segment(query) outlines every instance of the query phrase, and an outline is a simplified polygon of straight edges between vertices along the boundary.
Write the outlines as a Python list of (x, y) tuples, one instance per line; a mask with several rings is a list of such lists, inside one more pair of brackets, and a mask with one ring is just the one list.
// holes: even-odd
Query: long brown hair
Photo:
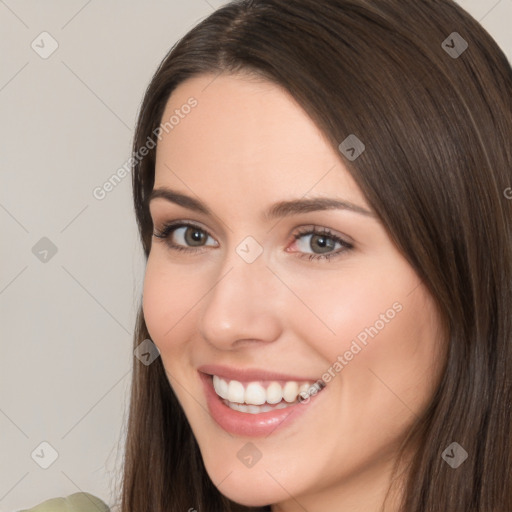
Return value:
[[(133, 149), (135, 153), (154, 140), (169, 96), (184, 80), (203, 73), (252, 72), (285, 88), (314, 120), (335, 148), (352, 133), (365, 143), (365, 151), (354, 161), (339, 155), (391, 237), (435, 299), (447, 329), (447, 354), (442, 377), (433, 399), (409, 433), (407, 441), (417, 445), (403, 490), (402, 512), (506, 512), (512, 510), (512, 383), (512, 199), (512, 103), (512, 68), (492, 37), (452, 0), (245, 0), (228, 3), (196, 26), (172, 48), (155, 73), (141, 106)], [(135, 358), (124, 464), (122, 512), (221, 511), (250, 510), (223, 497), (208, 477), (194, 436), (166, 377), (160, 357), (148, 367)], [(148, 155), (133, 165), (133, 191), (136, 216), (146, 258), (151, 248), (152, 223), (147, 202), (154, 183), (155, 148)], [(440, 455), (455, 440), (470, 454), (459, 468), (453, 470)], [(134, 347), (149, 336), (141, 309), (137, 320)]]

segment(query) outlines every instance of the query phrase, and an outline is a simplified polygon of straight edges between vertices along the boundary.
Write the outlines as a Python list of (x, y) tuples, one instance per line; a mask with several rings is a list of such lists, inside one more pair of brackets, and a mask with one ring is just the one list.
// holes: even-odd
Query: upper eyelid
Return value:
[[(308, 234), (320, 233), (335, 236), (342, 238), (345, 236), (350, 239), (352, 238), (347, 235), (342, 234), (334, 230), (325, 226), (321, 226), (314, 224), (300, 226), (291, 231), (300, 230), (296, 235), (304, 236)], [(210, 229), (205, 227), (199, 222), (197, 221), (177, 219), (172, 221), (165, 221), (161, 222), (162, 228), (169, 227), (178, 228), (186, 226), (189, 226), (198, 228), (213, 236)], [(157, 223), (152, 219), (153, 228), (156, 228)]]
[[(212, 230), (206, 228), (202, 221), (188, 220), (188, 217), (179, 218), (175, 221), (164, 221), (168, 214), (168, 210), (160, 210), (160, 207), (152, 209), (152, 205), (156, 205), (160, 203), (160, 199), (157, 201), (151, 201), (149, 205), (149, 213), (154, 227), (156, 223), (155, 221), (161, 214), (164, 219), (162, 224), (172, 224), (181, 222), (191, 224), (205, 231), (211, 236), (217, 240), (216, 236), (212, 235)], [(307, 222), (301, 222), (300, 225), (295, 227), (290, 231), (288, 236), (293, 236), (293, 230), (314, 226), (315, 230), (328, 230), (332, 236), (336, 236), (351, 244), (356, 244), (355, 240), (344, 232), (341, 232), (335, 229), (326, 227), (325, 225), (319, 225), (313, 222), (309, 224)], [(233, 232), (229, 225), (216, 215), (212, 214), (213, 218), (209, 217), (209, 213), (205, 214), (197, 212), (198, 216), (206, 218), (207, 222), (213, 221), (215, 225), (213, 232), (217, 231), (221, 237), (228, 235), (227, 231)], [(333, 210), (311, 210), (311, 211), (300, 213), (299, 216), (304, 216), (310, 214), (315, 214)], [(292, 221), (293, 216), (287, 218)], [(345, 211), (350, 211), (350, 209), (346, 209)], [(178, 208), (182, 208), (180, 204)]]
[(174, 232), (178, 229), (185, 227), (190, 227), (198, 229), (205, 232), (208, 236), (212, 238), (218, 243), (216, 239), (210, 232), (210, 230), (193, 221), (176, 220), (178, 221), (170, 221), (168, 222), (164, 221), (161, 225), (158, 231), (154, 222), (153, 225), (153, 235), (156, 231), (163, 232), (161, 233), (168, 231), (169, 235)]
[(197, 228), (207, 233), (212, 236), (209, 229), (203, 226), (200, 222), (187, 220), (181, 220), (180, 219), (173, 221), (169, 221), (155, 222), (153, 219), (153, 227), (155, 230), (158, 224), (162, 227), (159, 229), (164, 229), (170, 227), (177, 229), (181, 227), (187, 227), (185, 226), (193, 227)]
[[(199, 220), (191, 220), (188, 216), (180, 217), (180, 213), (174, 214), (165, 209), (155, 206), (161, 201), (152, 201), (149, 206), (149, 215), (154, 228), (158, 224), (162, 225), (172, 224), (181, 222), (185, 224), (189, 223), (206, 231), (210, 234), (211, 230), (208, 228), (204, 227), (203, 222)], [(214, 214), (211, 217), (200, 212), (196, 212), (199, 218), (204, 218), (206, 222), (212, 222), (215, 224), (215, 228), (221, 235), (225, 235), (227, 231), (232, 231), (231, 229), (221, 218)], [(177, 220), (165, 220), (170, 217), (175, 217)], [(173, 203), (173, 204), (181, 209), (181, 207)], [(155, 205), (152, 210), (153, 203)]]
[[(293, 234), (293, 243), (297, 242), (300, 239), (305, 236), (310, 236), (315, 234), (324, 235), (334, 240), (336, 244), (339, 244), (343, 247), (337, 251), (334, 251), (330, 253), (326, 253), (333, 255), (339, 252), (349, 249), (355, 249), (355, 244), (351, 238), (348, 240), (344, 237), (330, 231), (323, 231), (320, 229), (313, 231), (309, 231)], [(305, 255), (310, 253), (302, 253)]]
[(351, 245), (354, 245), (355, 243), (354, 239), (348, 235), (341, 233), (336, 230), (322, 226), (313, 225), (299, 228), (299, 232), (296, 233), (292, 236), (295, 238), (312, 234), (323, 234), (339, 240)]
[[(354, 242), (352, 238), (347, 235), (342, 234), (332, 229), (325, 226), (321, 226), (314, 224), (295, 227), (287, 237), (293, 237), (293, 242), (304, 236), (315, 234), (324, 234), (345, 244), (353, 246)], [(178, 229), (184, 227), (190, 227), (197, 228), (204, 232), (218, 244), (219, 243), (215, 236), (211, 234), (210, 230), (207, 228), (202, 226), (200, 222), (188, 220), (179, 220), (163, 222), (160, 231), (165, 231), (169, 228), (169, 235)], [(294, 234), (293, 231), (297, 231)]]

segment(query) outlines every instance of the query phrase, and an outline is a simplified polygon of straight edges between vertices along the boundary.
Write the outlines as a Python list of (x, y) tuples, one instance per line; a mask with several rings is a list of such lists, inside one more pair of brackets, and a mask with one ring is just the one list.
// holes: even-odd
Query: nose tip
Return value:
[[(272, 275), (262, 260), (251, 263), (244, 262), (242, 255), (215, 283), (205, 298), (200, 312), (199, 327), (202, 337), (211, 344), (223, 349), (232, 349), (258, 342), (273, 342), (279, 337), (281, 330), (279, 318), (278, 296), (273, 288)], [(249, 252), (253, 249), (248, 241)]]

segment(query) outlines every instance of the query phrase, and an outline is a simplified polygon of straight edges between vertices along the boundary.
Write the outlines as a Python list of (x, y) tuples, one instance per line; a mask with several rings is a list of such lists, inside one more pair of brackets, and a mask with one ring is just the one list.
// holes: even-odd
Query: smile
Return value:
[(228, 406), (235, 410), (256, 414), (262, 412), (267, 412), (275, 408), (285, 408), (300, 401), (299, 397), (305, 398), (309, 396), (313, 383), (309, 382), (288, 381), (282, 385), (281, 383), (274, 381), (264, 384), (258, 381), (245, 383), (235, 380), (228, 381), (216, 375), (213, 375), (213, 386), (217, 395), (223, 399)]
[(323, 400), (317, 396), (326, 388), (322, 380), (281, 380), (277, 374), (273, 375), (275, 379), (265, 379), (257, 380), (255, 375), (251, 373), (251, 380), (246, 380), (247, 374), (238, 376), (243, 380), (232, 379), (225, 375), (207, 374), (199, 370), (199, 375), (203, 383), (209, 412), (213, 420), (224, 430), (232, 434), (247, 436), (267, 436), (299, 419), (307, 411)]

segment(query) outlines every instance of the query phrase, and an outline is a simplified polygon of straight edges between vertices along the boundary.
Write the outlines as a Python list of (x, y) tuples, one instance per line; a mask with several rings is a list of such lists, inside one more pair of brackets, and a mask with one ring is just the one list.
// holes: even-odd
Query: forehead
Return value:
[(243, 196), (260, 200), (264, 194), (269, 200), (300, 197), (310, 192), (316, 192), (321, 195), (339, 192), (346, 199), (351, 199), (365, 205), (364, 198), (336, 152), (327, 141), (324, 135), (291, 96), (278, 85), (250, 75), (202, 75), (188, 80), (180, 85), (170, 97), (162, 117), (162, 126), (170, 119), (172, 128), (162, 132), (162, 138), (158, 143), (154, 186), (166, 186), (191, 191), (201, 196), (203, 191), (224, 191), (232, 194), (231, 198)]

